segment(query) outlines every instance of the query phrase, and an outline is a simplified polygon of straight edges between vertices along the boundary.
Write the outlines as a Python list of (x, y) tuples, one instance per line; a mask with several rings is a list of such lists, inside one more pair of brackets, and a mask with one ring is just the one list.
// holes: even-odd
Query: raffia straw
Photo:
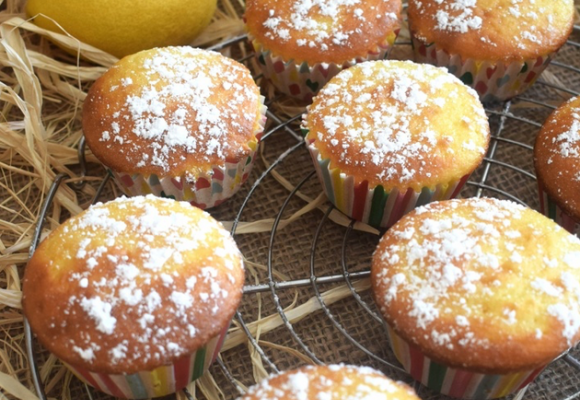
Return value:
[(29, 390), (16, 379), (6, 373), (0, 372), (0, 387), (7, 393), (13, 396), (18, 399), (25, 400), (38, 400), (38, 397)]

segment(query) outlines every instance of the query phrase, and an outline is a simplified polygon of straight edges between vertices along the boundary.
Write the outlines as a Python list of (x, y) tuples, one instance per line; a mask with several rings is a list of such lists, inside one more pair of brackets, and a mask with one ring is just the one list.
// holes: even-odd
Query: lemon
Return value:
[(215, 11), (217, 0), (49, 0), (27, 0), (26, 13), (31, 17), (35, 17), (34, 23), (43, 28), (62, 33), (60, 26), (67, 32), (81, 41), (107, 52), (119, 58), (146, 49), (157, 47), (188, 44), (208, 25)]

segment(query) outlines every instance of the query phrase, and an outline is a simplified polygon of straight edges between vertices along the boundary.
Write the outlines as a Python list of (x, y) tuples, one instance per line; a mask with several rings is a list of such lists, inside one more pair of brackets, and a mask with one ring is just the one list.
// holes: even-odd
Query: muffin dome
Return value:
[(378, 371), (368, 367), (360, 367), (344, 365), (330, 365), (326, 366), (308, 366), (294, 370), (286, 371), (268, 378), (249, 389), (247, 394), (238, 400), (272, 400), (276, 399), (293, 400), (341, 400), (345, 399), (354, 400), (372, 399), (381, 400), (419, 400), (413, 390), (402, 382), (396, 382), (391, 380)]
[(229, 233), (208, 214), (186, 203), (151, 196), (139, 197), (123, 198), (95, 206), (63, 223), (42, 242), (27, 265), (23, 287), (23, 310), (40, 343), (70, 366), (110, 374), (130, 374), (170, 364), (194, 352), (226, 329), (241, 299), (244, 276), (242, 257)]
[(388, 227), (416, 205), (424, 204), (430, 201), (454, 197), (473, 170), (481, 163), (489, 142), (489, 127), (486, 115), (476, 93), (444, 70), (432, 66), (401, 61), (376, 61), (362, 63), (343, 71), (329, 82), (314, 99), (303, 119), (306, 142), (328, 197), (344, 214), (377, 226)]
[(568, 101), (551, 114), (537, 137), (534, 149), (534, 164), (542, 196), (541, 203), (544, 214), (555, 220), (564, 227), (572, 232), (578, 231), (580, 223), (580, 96)]
[(471, 58), (481, 60), (507, 62), (532, 59), (555, 52), (564, 44), (571, 32), (573, 25), (573, 0), (525, 0), (516, 2), (509, 0), (475, 0), (471, 1), (439, 0), (410, 0), (408, 10), (411, 29), (416, 37), (427, 44), (436, 43), (438, 47), (450, 53), (461, 55), (463, 59)]
[(432, 360), (445, 365), (483, 373), (503, 374), (537, 368), (550, 362), (580, 340), (580, 240), (559, 227), (552, 221), (532, 210), (508, 201), (474, 198), (433, 203), (417, 209), (402, 219), (382, 238), (373, 258), (372, 285), (375, 298), (385, 319), (397, 334), (406, 341), (415, 345)]
[(259, 89), (245, 66), (218, 53), (186, 47), (170, 47), (148, 50), (123, 58), (96, 81), (89, 91), (83, 107), (83, 130), (88, 145), (97, 158), (112, 172), (122, 190), (129, 195), (152, 194), (188, 201), (202, 208), (209, 208), (232, 196), (249, 176), (265, 121), (265, 109)]

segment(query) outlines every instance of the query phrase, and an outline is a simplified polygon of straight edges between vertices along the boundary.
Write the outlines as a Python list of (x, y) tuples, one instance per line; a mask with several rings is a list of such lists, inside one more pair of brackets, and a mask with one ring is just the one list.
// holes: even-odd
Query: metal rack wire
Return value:
[[(244, 289), (244, 299), (261, 294), (269, 295), (272, 307), (281, 319), (283, 326), (296, 349), (314, 362), (321, 363), (325, 362), (312, 345), (299, 331), (288, 316), (280, 296), (287, 290), (300, 288), (309, 289), (318, 303), (319, 312), (342, 337), (341, 342), (360, 352), (389, 375), (404, 376), (404, 370), (394, 362), (394, 358), (378, 354), (363, 343), (344, 324), (335, 309), (324, 300), (324, 287), (335, 284), (345, 284), (350, 292), (349, 300), (374, 324), (385, 325), (374, 306), (356, 287), (356, 281), (370, 275), (368, 268), (353, 268), (354, 261), (348, 256), (352, 240), (355, 235), (354, 222), (342, 230), (342, 238), (333, 249), (338, 259), (333, 261), (337, 266), (332, 273), (320, 273), (320, 238), (333, 222), (329, 220), (333, 207), (329, 205), (314, 228), (313, 236), (308, 245), (309, 260), (299, 277), (285, 280), (277, 279), (275, 272), (281, 269), (274, 252), (285, 245), (279, 238), (279, 226), (291, 203), (297, 200), (297, 193), (310, 184), (315, 187), (314, 169), (296, 175), (298, 182), (279, 206), (270, 210), (275, 214), (265, 256), (266, 274), (264, 282), (246, 285)], [(481, 167), (468, 183), (466, 189), (470, 196), (492, 195), (509, 199), (525, 205), (534, 206), (534, 201), (507, 188), (496, 186), (492, 181), (497, 169), (513, 174), (515, 180), (526, 180), (528, 186), (536, 180), (533, 171), (501, 157), (501, 146), (512, 146), (531, 155), (532, 145), (509, 135), (510, 125), (527, 128), (535, 132), (541, 127), (541, 123), (532, 116), (519, 114), (518, 104), (527, 103), (548, 113), (557, 107), (553, 104), (540, 100), (540, 96), (523, 95), (512, 101), (486, 107), (488, 116), (495, 119), (490, 148)], [(300, 118), (300, 113), (288, 119), (268, 110), (270, 125), (262, 140), (266, 143), (274, 140), (283, 141), (287, 145), (281, 147), (268, 167), (257, 173), (257, 177), (249, 187), (235, 214), (231, 230), (233, 235), (264, 181), (270, 178), (273, 170), (303, 154), (304, 149), (303, 140), (295, 124)], [(246, 321), (248, 317), (241, 309), (235, 316), (236, 323), (246, 335), (254, 351), (258, 354), (269, 372), (277, 372), (282, 368), (276, 358), (263, 346)], [(241, 377), (222, 359), (218, 359), (215, 371), (220, 371), (225, 381), (231, 383), (231, 387), (223, 389), (233, 398), (242, 393)], [(58, 174), (51, 188), (42, 209), (30, 249), (31, 256), (39, 242), (43, 222), (56, 192), (66, 177)], [(36, 353), (29, 327), (25, 320), (25, 330), (28, 356), (31, 362), (35, 387), (40, 398), (46, 400), (35, 358)], [(536, 84), (540, 90), (549, 91), (554, 90), (576, 96), (580, 94), (576, 91), (550, 82), (539, 80)], [(228, 51), (237, 46), (245, 46), (245, 36), (238, 36), (213, 47), (216, 51)], [(550, 68), (565, 74), (580, 74), (580, 67), (555, 61)], [(564, 362), (580, 372), (580, 361), (566, 353), (558, 363)], [(79, 162), (83, 175), (87, 170), (84, 155), (84, 142), (79, 145)], [(94, 201), (98, 200), (108, 181), (108, 175), (101, 183)], [(562, 400), (580, 399), (580, 387), (575, 393)], [(250, 66), (252, 54), (237, 59)], [(580, 49), (580, 43), (570, 41), (565, 45), (573, 49)], [(84, 183), (70, 185), (78, 191)], [(88, 398), (93, 398), (92, 390), (87, 387)], [(429, 394), (430, 398), (446, 398), (433, 394)], [(580, 32), (580, 27), (575, 26), (574, 33)], [(270, 99), (270, 105), (280, 99)], [(421, 388), (423, 393), (431, 393), (427, 389)], [(185, 397), (194, 398), (187, 391)], [(398, 43), (403, 46), (409, 43)]]

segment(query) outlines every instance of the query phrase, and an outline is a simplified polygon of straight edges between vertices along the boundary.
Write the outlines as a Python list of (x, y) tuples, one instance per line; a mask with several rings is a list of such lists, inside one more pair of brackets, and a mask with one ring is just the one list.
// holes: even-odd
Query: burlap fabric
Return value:
[[(405, 381), (414, 387), (422, 399), (445, 399), (420, 385), (388, 364), (399, 365), (390, 350), (384, 327), (378, 318), (365, 279), (352, 277), (348, 282), (358, 288), (350, 292), (344, 270), (352, 274), (368, 271), (372, 252), (378, 241), (379, 235), (349, 229), (331, 220), (325, 214), (331, 207), (328, 202), (288, 224), (283, 222), (307, 205), (307, 201), (285, 188), (273, 173), (265, 173), (269, 165), (275, 164), (274, 172), (282, 176), (294, 187), (303, 183), (299, 190), (302, 195), (314, 200), (321, 192), (306, 148), (301, 145), (296, 122), (284, 128), (271, 118), (266, 131), (271, 131), (262, 144), (263, 157), (258, 160), (249, 181), (236, 196), (210, 212), (218, 219), (224, 221), (240, 220), (240, 228), (248, 229), (244, 223), (269, 219), (282, 219), (280, 228), (256, 233), (237, 233), (235, 238), (249, 265), (256, 272), (247, 274), (247, 290), (235, 324), (239, 326), (242, 320), (247, 324), (268, 316), (280, 316), (281, 309), (287, 309), (287, 319), (274, 329), (260, 334), (259, 344), (267, 359), (261, 362), (268, 373), (292, 368), (308, 362), (335, 363), (339, 362), (373, 366), (391, 377)], [(540, 126), (554, 107), (580, 90), (580, 71), (552, 64), (547, 70), (548, 74), (530, 90), (510, 103), (487, 106), (494, 139), (485, 162), (473, 175), (461, 196), (488, 196), (518, 200), (533, 208), (538, 209), (537, 190), (533, 172), (531, 147)], [(253, 345), (244, 342), (222, 352), (222, 360), (226, 370), (215, 364), (210, 371), (218, 387), (228, 399), (237, 398), (240, 386), (254, 385)], [(552, 364), (529, 388), (524, 398), (554, 400), (580, 398), (580, 372), (562, 360)], [(276, 96), (268, 99), (270, 110), (283, 122), (304, 110), (284, 97)], [(62, 381), (58, 385), (70, 385), (70, 397), (74, 399), (105, 399), (109, 397), (87, 388), (73, 377), (70, 383)], [(556, 62), (580, 69), (580, 47), (570, 42), (561, 50)], [(302, 305), (310, 305), (315, 310), (299, 318), (291, 311)], [(248, 45), (244, 42), (229, 47), (226, 52), (235, 58), (242, 54), (239, 47)], [(22, 331), (21, 322), (17, 321), (4, 327), (16, 336)], [(86, 189), (79, 197), (79, 204), (86, 206), (94, 191)], [(328, 292), (333, 288), (347, 293), (337, 301), (328, 298)], [(107, 200), (117, 194), (110, 183), (99, 200)], [(49, 355), (36, 346), (37, 365), (42, 365)], [(104, 171), (97, 165), (91, 165), (89, 175), (100, 176)], [(24, 382), (29, 376), (28, 370), (14, 371)], [(409, 54), (407, 44), (397, 49), (398, 56)], [(260, 80), (265, 93), (273, 93), (267, 82)], [(60, 390), (57, 386), (49, 391), (50, 396), (59, 397)], [(23, 190), (23, 201), (41, 201), (27, 196), (28, 190)], [(245, 59), (245, 63), (255, 72), (253, 59)], [(576, 31), (570, 40), (580, 42), (580, 34)], [(8, 211), (1, 210), (0, 216), (9, 220)], [(10, 356), (15, 366), (21, 354)], [(574, 350), (572, 354), (580, 359), (580, 351)], [(0, 200), (8, 198), (0, 192)], [(198, 389), (197, 398), (204, 398)]]

